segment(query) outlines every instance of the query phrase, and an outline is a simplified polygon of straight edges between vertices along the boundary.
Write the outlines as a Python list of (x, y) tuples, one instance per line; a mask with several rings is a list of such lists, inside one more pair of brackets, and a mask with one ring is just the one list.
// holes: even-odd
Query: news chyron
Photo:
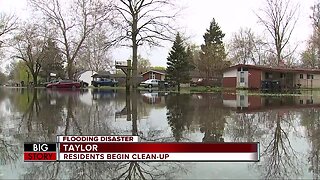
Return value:
[(24, 161), (35, 161), (39, 162), (44, 161), (56, 161), (57, 149), (57, 144), (55, 143), (25, 143), (24, 146)]
[(44, 161), (82, 162), (93, 161), (135, 161), (172, 162), (176, 161), (183, 162), (256, 162), (260, 160), (260, 154), (259, 152), (260, 146), (258, 142), (247, 143), (212, 143), (190, 142), (141, 142), (138, 136), (57, 136), (57, 142), (53, 143), (24, 143), (24, 161), (27, 162), (35, 161), (39, 162)]

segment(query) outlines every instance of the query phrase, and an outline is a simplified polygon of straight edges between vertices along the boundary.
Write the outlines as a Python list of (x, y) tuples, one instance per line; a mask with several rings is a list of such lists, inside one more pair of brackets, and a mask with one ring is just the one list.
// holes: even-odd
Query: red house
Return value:
[(261, 87), (262, 81), (269, 80), (275, 80), (279, 81), (281, 85), (285, 88), (292, 88), (298, 86), (305, 88), (320, 88), (320, 69), (307, 69), (299, 68), (277, 67), (271, 67), (265, 66), (251, 65), (237, 64), (239, 65), (232, 66), (225, 70), (223, 74), (223, 87), (232, 88), (241, 88), (260, 89)]
[(154, 79), (163, 80), (165, 79), (165, 75), (166, 75), (165, 71), (157, 70), (150, 70), (146, 72), (141, 74), (143, 78), (143, 81), (150, 79)]

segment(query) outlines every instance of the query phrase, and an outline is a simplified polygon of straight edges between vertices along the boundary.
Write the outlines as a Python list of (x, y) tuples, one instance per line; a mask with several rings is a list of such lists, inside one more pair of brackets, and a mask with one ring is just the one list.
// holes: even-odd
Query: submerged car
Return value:
[(76, 81), (70, 80), (62, 80), (57, 82), (51, 83), (50, 83), (45, 87), (48, 88), (73, 88), (71, 89), (79, 88), (81, 87), (81, 83)]

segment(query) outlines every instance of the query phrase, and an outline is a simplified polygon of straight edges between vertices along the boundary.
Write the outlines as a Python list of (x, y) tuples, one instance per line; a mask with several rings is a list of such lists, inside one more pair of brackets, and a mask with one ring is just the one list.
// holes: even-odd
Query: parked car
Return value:
[(79, 88), (81, 87), (81, 83), (79, 82), (78, 82), (71, 80), (61, 80), (61, 81), (48, 84), (46, 87), (49, 88), (71, 88), (76, 89), (74, 88)]
[(159, 80), (157, 79), (149, 79), (140, 83), (140, 86), (147, 87), (145, 88), (150, 87), (148, 88), (157, 87), (159, 84)]
[(45, 87), (49, 84), (59, 82), (58, 80), (51, 80), (53, 81), (45, 82), (40, 83), (41, 86)]
[(149, 79), (140, 83), (140, 86), (147, 87), (145, 88), (159, 87), (160, 84), (162, 84), (165, 86), (163, 87), (168, 87), (169, 85), (169, 83), (165, 81), (163, 81), (156, 79)]
[(101, 80), (96, 80), (92, 81), (92, 85), (95, 87), (106, 86), (110, 86), (114, 87), (118, 85), (118, 81), (116, 81), (115, 79), (103, 78), (99, 79)]

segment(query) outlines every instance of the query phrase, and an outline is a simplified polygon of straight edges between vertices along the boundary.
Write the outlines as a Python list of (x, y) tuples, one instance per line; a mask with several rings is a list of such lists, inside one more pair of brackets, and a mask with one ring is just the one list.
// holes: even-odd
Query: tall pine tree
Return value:
[(178, 85), (178, 89), (180, 92), (180, 83), (186, 83), (190, 82), (191, 78), (190, 77), (190, 71), (192, 67), (188, 59), (188, 55), (182, 39), (179, 33), (178, 33), (172, 47), (171, 51), (169, 52), (169, 56), (167, 59), (167, 71), (166, 69), (167, 75), (167, 79), (174, 82)]
[(206, 78), (220, 77), (222, 74), (222, 70), (229, 65), (227, 61), (225, 61), (226, 57), (226, 55), (225, 48), (223, 42), (223, 38), (225, 35), (220, 28), (220, 27), (213, 17), (213, 20), (211, 21), (209, 29), (207, 29), (203, 37), (204, 37), (204, 42), (205, 42), (202, 46), (201, 44), (200, 61), (198, 68), (199, 70), (205, 73)]

